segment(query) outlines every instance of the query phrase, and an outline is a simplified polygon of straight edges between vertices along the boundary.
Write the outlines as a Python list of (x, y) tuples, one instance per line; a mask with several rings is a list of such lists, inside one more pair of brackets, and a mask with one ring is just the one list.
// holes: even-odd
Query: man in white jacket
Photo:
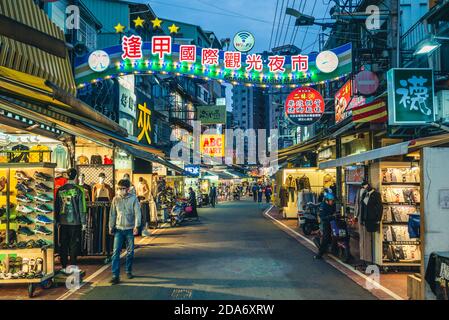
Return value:
[(134, 235), (137, 235), (141, 222), (141, 209), (139, 201), (135, 194), (130, 193), (130, 189), (131, 185), (129, 180), (122, 179), (118, 183), (118, 193), (112, 201), (110, 213), (109, 226), (110, 235), (114, 235), (114, 246), (112, 260), (112, 276), (111, 283), (116, 284), (120, 282), (120, 255), (123, 243), (124, 241), (126, 244), (126, 260), (125, 269), (128, 279), (133, 279), (132, 268), (134, 253)]

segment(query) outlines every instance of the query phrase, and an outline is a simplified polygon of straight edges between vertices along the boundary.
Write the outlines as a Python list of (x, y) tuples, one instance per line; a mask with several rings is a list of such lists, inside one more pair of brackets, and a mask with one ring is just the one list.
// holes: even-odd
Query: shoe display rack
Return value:
[(0, 231), (4, 236), (0, 237), (0, 285), (9, 283), (20, 284), (18, 283), (28, 284), (28, 293), (31, 298), (38, 284), (45, 288), (51, 287), (54, 274), (54, 234), (55, 230), (54, 217), (54, 170), (57, 164), (45, 163), (11, 163), (7, 164), (0, 164), (0, 179), (6, 183), (0, 184)]
[(383, 204), (383, 214), (380, 225), (380, 231), (377, 235), (376, 240), (376, 263), (382, 267), (391, 268), (399, 268), (403, 267), (412, 268), (420, 267), (421, 255), (421, 242), (420, 238), (410, 238), (408, 230), (409, 215), (420, 215), (420, 200), (421, 196), (420, 181), (420, 172), (419, 167), (411, 167), (410, 163), (398, 162), (381, 162), (377, 169), (379, 173), (379, 178), (378, 182)]

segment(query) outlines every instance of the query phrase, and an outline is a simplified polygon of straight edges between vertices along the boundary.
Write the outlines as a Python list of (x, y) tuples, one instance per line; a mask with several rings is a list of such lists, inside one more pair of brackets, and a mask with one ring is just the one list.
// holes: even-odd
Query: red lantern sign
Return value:
[(286, 100), (285, 107), (285, 111), (288, 118), (293, 122), (298, 125), (309, 125), (315, 122), (320, 119), (324, 112), (325, 106), (324, 100), (320, 93), (314, 89), (310, 87), (301, 87), (296, 89), (290, 93)]

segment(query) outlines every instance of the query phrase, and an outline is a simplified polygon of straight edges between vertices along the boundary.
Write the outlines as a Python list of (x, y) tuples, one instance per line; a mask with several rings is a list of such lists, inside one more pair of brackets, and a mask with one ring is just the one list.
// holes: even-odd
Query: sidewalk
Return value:
[[(380, 289), (369, 290), (380, 299), (401, 299), (408, 300), (407, 291), (407, 277), (408, 273), (396, 273), (384, 274), (380, 274), (379, 284), (386, 290)], [(277, 207), (273, 206), (269, 211), (265, 213), (265, 216), (274, 220), (280, 228), (294, 237), (302, 244), (316, 253), (317, 249), (313, 243), (312, 240), (314, 236), (306, 236), (299, 227), (297, 219), (285, 219), (280, 211)], [(354, 261), (348, 264), (343, 263), (335, 257), (324, 259), (329, 263), (344, 273), (353, 280), (363, 287), (366, 287), (366, 280), (361, 277), (365, 271), (356, 269), (361, 264), (357, 257), (358, 255), (358, 243), (355, 241), (351, 241), (351, 252), (355, 257)]]

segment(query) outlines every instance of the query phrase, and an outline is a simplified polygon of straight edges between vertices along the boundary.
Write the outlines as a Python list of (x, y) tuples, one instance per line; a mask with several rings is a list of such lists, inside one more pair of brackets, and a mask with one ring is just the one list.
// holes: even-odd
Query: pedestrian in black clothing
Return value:
[(259, 185), (257, 191), (258, 201), (259, 203), (262, 202), (263, 193), (263, 189), (261, 185)]
[(189, 198), (188, 200), (189, 204), (192, 208), (192, 212), (189, 214), (188, 215), (189, 218), (197, 218), (197, 220), (199, 219), (198, 212), (197, 214), (197, 209), (196, 194), (190, 186), (189, 191)]
[(212, 185), (211, 189), (210, 187), (209, 198), (210, 202), (212, 207), (214, 208), (216, 203), (217, 193), (217, 191), (215, 185)]
[(325, 192), (323, 201), (320, 205), (319, 211), (320, 223), (320, 229), (322, 236), (320, 241), (319, 237), (314, 239), (315, 244), (318, 246), (319, 250), (318, 254), (313, 258), (317, 259), (321, 259), (323, 254), (327, 252), (328, 248), (331, 243), (331, 226), (330, 221), (335, 218), (334, 216), (336, 211), (335, 202), (335, 195), (331, 192)]
[(271, 186), (267, 186), (265, 189), (265, 191), (266, 203), (270, 203), (271, 195), (272, 195), (272, 191)]

